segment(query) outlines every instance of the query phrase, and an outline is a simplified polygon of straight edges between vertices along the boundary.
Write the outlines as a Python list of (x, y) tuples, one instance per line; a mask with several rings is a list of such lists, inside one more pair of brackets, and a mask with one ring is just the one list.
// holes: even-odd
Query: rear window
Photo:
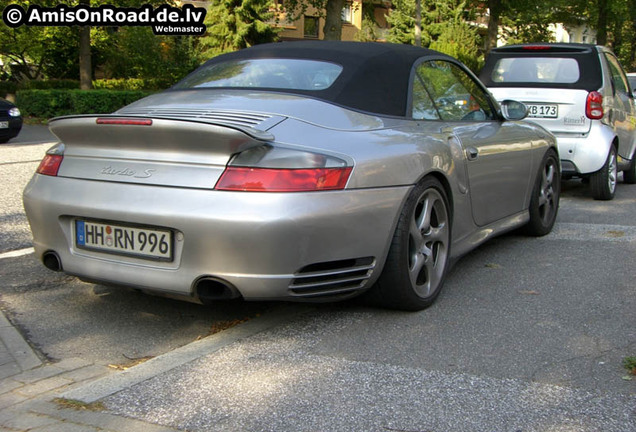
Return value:
[(570, 84), (578, 82), (581, 76), (578, 63), (575, 59), (569, 58), (543, 57), (539, 57), (521, 58), (502, 58), (497, 61), (491, 73), (491, 80), (496, 83), (505, 83)]
[(252, 59), (250, 60), (232, 60), (220, 63), (213, 63), (197, 70), (175, 85), (172, 89), (215, 88), (262, 88), (318, 91), (329, 88), (342, 72), (342, 66), (329, 62), (300, 59)]
[(485, 65), (479, 76), (480, 80), (488, 87), (552, 88), (559, 89), (574, 89), (592, 91), (599, 90), (603, 84), (603, 76), (599, 54), (596, 46), (583, 44), (548, 44), (534, 45), (512, 45), (493, 49), (486, 58)]

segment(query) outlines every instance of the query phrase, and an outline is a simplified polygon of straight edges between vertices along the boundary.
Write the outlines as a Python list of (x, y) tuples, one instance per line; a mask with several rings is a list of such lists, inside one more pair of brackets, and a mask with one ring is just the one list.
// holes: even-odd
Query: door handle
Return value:
[(474, 160), (478, 158), (479, 152), (477, 148), (473, 147), (468, 147), (466, 150), (467, 159), (470, 160)]

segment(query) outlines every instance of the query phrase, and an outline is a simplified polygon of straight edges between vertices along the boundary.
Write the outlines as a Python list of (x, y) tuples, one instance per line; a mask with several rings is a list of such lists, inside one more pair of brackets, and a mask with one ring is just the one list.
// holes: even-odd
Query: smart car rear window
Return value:
[(492, 81), (496, 83), (506, 83), (569, 84), (576, 83), (580, 78), (579, 64), (575, 59), (569, 58), (545, 57), (510, 57), (499, 59), (492, 70), (491, 77)]
[(264, 88), (292, 90), (317, 91), (329, 88), (339, 76), (343, 69), (340, 65), (328, 62), (303, 59), (245, 59), (243, 60), (232, 60), (220, 63), (212, 63), (197, 70), (175, 85), (172, 89), (213, 88)]

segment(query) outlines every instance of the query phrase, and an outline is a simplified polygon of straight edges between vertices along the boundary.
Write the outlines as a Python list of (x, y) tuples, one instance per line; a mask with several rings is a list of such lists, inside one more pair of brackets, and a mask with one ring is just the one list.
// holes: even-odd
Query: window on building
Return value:
[(342, 11), (342, 22), (345, 23), (352, 23), (353, 21), (353, 13), (352, 4), (350, 3), (346, 3), (343, 8)]
[(304, 16), (304, 36), (310, 38), (319, 38), (319, 18), (312, 16)]

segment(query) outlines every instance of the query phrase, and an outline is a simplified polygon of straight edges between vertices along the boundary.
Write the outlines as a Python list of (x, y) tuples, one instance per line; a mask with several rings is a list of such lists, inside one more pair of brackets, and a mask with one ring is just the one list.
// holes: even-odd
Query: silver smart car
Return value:
[(609, 200), (614, 198), (618, 172), (623, 171), (624, 181), (631, 184), (636, 183), (636, 104), (626, 76), (614, 54), (606, 47), (584, 44), (526, 44), (507, 46), (493, 49), (488, 56), (480, 77), (497, 100), (512, 99), (523, 101), (529, 108), (529, 119), (551, 131), (557, 138), (564, 178), (579, 177), (589, 181), (592, 196), (596, 199)]
[(299, 42), (262, 45), (214, 58), (167, 91), (150, 96), (109, 115), (74, 116), (50, 120), (50, 128), (61, 142), (48, 152), (24, 193), (24, 206), (33, 232), (35, 252), (47, 267), (99, 283), (128, 286), (197, 298), (204, 302), (230, 298), (317, 301), (344, 299), (366, 292), (384, 306), (417, 311), (431, 304), (439, 293), (451, 259), (508, 230), (524, 227), (531, 236), (549, 233), (557, 215), (560, 187), (559, 160), (554, 137), (541, 127), (520, 120), (527, 114), (522, 103), (507, 101), (498, 105), (479, 81), (462, 64), (447, 55), (411, 46), (371, 43)]

